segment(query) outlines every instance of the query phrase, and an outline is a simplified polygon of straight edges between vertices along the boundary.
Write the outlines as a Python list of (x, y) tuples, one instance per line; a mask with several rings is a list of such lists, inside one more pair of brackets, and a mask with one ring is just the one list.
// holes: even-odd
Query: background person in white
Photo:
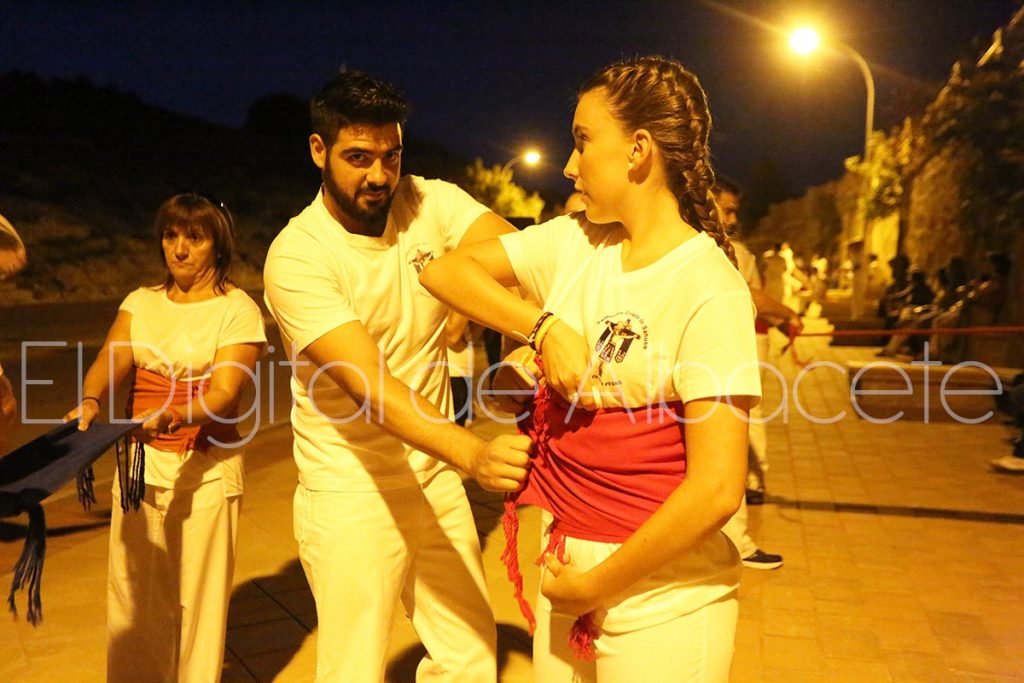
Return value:
[(394, 606), (400, 598), (429, 654), (419, 665), (418, 680), (494, 681), (496, 677), (495, 627), (486, 589), (476, 530), (457, 467), (491, 491), (515, 491), (525, 477), (530, 439), (508, 434), (488, 443), (450, 422), (451, 396), (446, 365), (445, 322), (449, 310), (419, 285), (418, 274), (427, 261), (452, 249), (515, 230), (449, 182), (399, 176), (406, 102), (394, 87), (360, 72), (343, 71), (323, 87), (312, 101), (311, 156), (322, 172), (322, 192), (274, 239), (265, 266), (265, 293), (292, 362), (294, 454), (299, 471), (294, 510), (299, 554), (318, 607), (317, 681), (376, 683), (382, 679)]
[[(799, 315), (766, 292), (755, 256), (740, 242), (738, 214), (741, 196), (738, 186), (719, 175), (714, 192), (723, 226), (734, 247), (739, 272), (748, 285), (758, 316), (755, 326), (759, 363), (769, 363), (769, 328), (781, 319), (799, 334), (803, 327)], [(775, 569), (783, 565), (782, 555), (765, 552), (758, 547), (748, 533), (748, 502), (763, 503), (765, 492), (765, 477), (768, 470), (767, 451), (768, 447), (767, 432), (762, 409), (760, 404), (750, 410), (747, 487), (745, 497), (736, 513), (723, 528), (723, 532), (736, 544), (745, 566), (756, 569)], [(761, 374), (762, 384), (766, 376), (762, 365)]]

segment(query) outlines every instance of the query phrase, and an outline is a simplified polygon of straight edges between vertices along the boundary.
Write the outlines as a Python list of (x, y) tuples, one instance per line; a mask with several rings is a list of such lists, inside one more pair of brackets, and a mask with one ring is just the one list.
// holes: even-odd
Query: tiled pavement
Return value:
[[(786, 566), (776, 571), (744, 571), (733, 681), (1024, 681), (1024, 576), (1020, 559), (1024, 545), (1024, 477), (995, 474), (987, 461), (1008, 452), (1009, 429), (996, 419), (973, 427), (952, 422), (873, 424), (851, 414), (845, 378), (833, 369), (821, 367), (799, 381), (800, 403), (818, 419), (847, 411), (835, 424), (818, 424), (800, 414), (791, 394), (787, 397), (788, 417), (778, 416), (769, 424), (771, 470), (767, 505), (751, 508), (752, 533), (764, 549), (785, 554)], [(291, 529), (291, 497), (295, 480), (288, 429), (264, 430), (250, 451), (238, 564), (228, 633), (225, 681), (312, 681), (315, 649), (315, 610), (296, 558)], [(36, 630), (21, 621), (0, 620), (0, 681), (102, 681), (104, 654), (104, 583), (109, 495), (101, 491), (100, 505), (84, 514), (68, 495), (48, 504), (49, 546), (43, 585), (45, 622)], [(497, 521), (501, 503), (495, 496), (470, 487), (485, 547), (492, 601), (498, 619), (503, 682), (530, 681), (529, 640), (498, 560), (503, 543)], [(420, 654), (418, 641), (402, 614), (396, 614), (389, 679), (409, 681)], [(828, 347), (820, 340), (800, 340), (800, 355), (838, 362), (871, 358), (874, 348)], [(0, 524), (0, 566), (10, 569), (20, 548), (21, 520), (7, 520)], [(521, 549), (536, 545), (536, 512), (526, 511)], [(768, 413), (781, 403), (781, 382), (766, 386)], [(797, 369), (787, 357), (779, 360), (791, 391)], [(484, 419), (473, 427), (485, 434), (502, 427)], [(535, 583), (536, 571), (524, 560), (527, 583)]]

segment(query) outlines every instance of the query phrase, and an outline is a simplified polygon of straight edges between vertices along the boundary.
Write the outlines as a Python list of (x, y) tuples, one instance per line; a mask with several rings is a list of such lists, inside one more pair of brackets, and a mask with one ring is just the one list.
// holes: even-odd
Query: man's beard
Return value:
[[(329, 165), (323, 170), (322, 179), (324, 188), (344, 214), (359, 222), (368, 234), (383, 235), (394, 194), (391, 188), (387, 185), (375, 186), (368, 186), (357, 191), (355, 197), (350, 197), (332, 182)], [(363, 208), (358, 203), (358, 193), (364, 191), (381, 191), (387, 192), (386, 200), (371, 208)]]

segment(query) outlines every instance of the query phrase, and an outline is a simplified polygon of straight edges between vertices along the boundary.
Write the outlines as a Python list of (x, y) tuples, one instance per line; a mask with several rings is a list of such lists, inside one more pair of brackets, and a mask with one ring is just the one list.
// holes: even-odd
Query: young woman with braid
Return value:
[[(752, 302), (722, 229), (711, 192), (714, 182), (707, 143), (711, 123), (704, 93), (695, 76), (673, 59), (646, 57), (607, 67), (582, 87), (573, 122), (574, 150), (563, 172), (583, 195), (586, 210), (455, 252), (433, 262), (421, 273), (421, 282), (440, 299), (474, 320), (527, 340), (537, 353), (543, 376), (526, 428), (536, 437), (529, 479), (517, 502), (537, 504), (549, 513), (534, 646), (535, 677), (539, 681), (727, 681), (733, 651), (740, 558), (720, 528), (737, 508), (744, 491), (747, 444), (747, 411), (760, 397)], [(544, 305), (542, 310), (507, 292), (520, 285)]]

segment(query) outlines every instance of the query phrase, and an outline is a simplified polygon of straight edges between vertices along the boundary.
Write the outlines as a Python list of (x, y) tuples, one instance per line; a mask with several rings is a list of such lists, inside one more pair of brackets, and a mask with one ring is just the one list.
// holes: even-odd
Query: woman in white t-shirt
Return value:
[(142, 422), (118, 457), (118, 472), (115, 478), (108, 573), (108, 681), (216, 681), (220, 679), (243, 481), (242, 459), (244, 442), (236, 429), (239, 394), (253, 381), (258, 360), (266, 341), (261, 312), (251, 298), (227, 279), (233, 252), (233, 223), (226, 206), (201, 194), (187, 193), (173, 196), (158, 209), (154, 225), (167, 273), (163, 284), (136, 289), (125, 298), (103, 346), (84, 379), (81, 403), (64, 418), (80, 420), (79, 429), (85, 430), (98, 415), (109, 390), (133, 376), (128, 413)]
[[(525, 427), (534, 438), (535, 450), (528, 481), (516, 502), (538, 504), (550, 513), (534, 643), (534, 670), (537, 681), (727, 681), (737, 618), (738, 554), (719, 529), (737, 508), (744, 492), (748, 410), (761, 396), (750, 293), (737, 270), (711, 194), (714, 183), (707, 144), (711, 121), (704, 93), (695, 76), (672, 59), (646, 57), (607, 67), (582, 87), (572, 125), (575, 148), (565, 168), (587, 209), (441, 257), (422, 271), (421, 282), (440, 299), (471, 318), (524, 341), (537, 353), (544, 379)], [(506, 291), (521, 285), (542, 309)]]

